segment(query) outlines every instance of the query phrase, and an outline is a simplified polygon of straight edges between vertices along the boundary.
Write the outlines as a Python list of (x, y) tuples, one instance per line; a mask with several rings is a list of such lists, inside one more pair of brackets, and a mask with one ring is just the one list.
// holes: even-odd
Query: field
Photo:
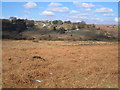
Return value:
[(118, 29), (118, 25), (94, 25), (98, 28), (100, 28), (104, 31), (106, 31), (116, 37), (118, 37), (119, 34)]
[(116, 42), (107, 42), (79, 41), (43, 41), (35, 42), (27, 40), (3, 40), (2, 47), (2, 56), (3, 68), (2, 66), (3, 72), (3, 79), (2, 77), (3, 84), (3, 88), (118, 88), (118, 46)]

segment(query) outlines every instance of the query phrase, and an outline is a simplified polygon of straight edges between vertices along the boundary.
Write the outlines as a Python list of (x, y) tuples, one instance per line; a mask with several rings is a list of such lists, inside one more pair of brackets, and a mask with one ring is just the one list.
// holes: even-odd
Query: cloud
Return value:
[(24, 14), (30, 14), (30, 12), (28, 11), (23, 11)]
[[(21, 16), (12, 16), (12, 17), (16, 17), (18, 19), (29, 19), (29, 16), (25, 15)], [(8, 17), (10, 18), (11, 16)]]
[(25, 4), (24, 7), (28, 9), (33, 9), (37, 8), (37, 4), (34, 2), (29, 2)]
[[(81, 21), (89, 19), (88, 17), (82, 14), (78, 14), (80, 15), (70, 16), (68, 16), (71, 20), (75, 22), (76, 21)], [(66, 16), (66, 18), (67, 18), (67, 17)]]
[(86, 8), (82, 10), (86, 11), (91, 11), (93, 9), (89, 8)]
[(50, 3), (48, 6), (54, 7), (61, 6), (63, 5), (59, 3)]
[(0, 15), (0, 19), (5, 19), (7, 17), (1, 16)]
[(88, 13), (80, 13), (74, 16), (70, 16), (71, 19), (77, 19), (75, 20), (79, 19), (84, 20), (92, 19), (89, 17), (92, 17), (92, 15)]
[(100, 13), (110, 13), (114, 11), (110, 8), (98, 8), (100, 9), (96, 9), (95, 12)]
[(83, 16), (79, 17), (80, 16), (70, 16), (71, 19), (84, 19), (82, 18), (86, 19), (88, 17)]
[(81, 12), (74, 10), (72, 10), (68, 13), (73, 14), (77, 14)]
[(39, 15), (46, 16), (54, 16), (55, 14), (53, 12), (49, 11), (44, 11)]
[(97, 17), (93, 17), (89, 20), (98, 21), (102, 21), (102, 19)]
[(81, 14), (76, 15), (80, 17), (81, 16), (91, 16), (91, 14), (89, 13), (79, 13)]
[(105, 16), (114, 16), (114, 14), (102, 14)]
[(93, 24), (102, 23), (103, 21), (103, 19), (99, 17), (92, 14), (86, 13), (82, 13), (72, 16), (67, 16), (63, 18), (71, 20), (73, 22), (77, 22), (84, 21), (89, 24)]
[(111, 17), (107, 18), (103, 19), (104, 20), (100, 23), (103, 24), (117, 24), (117, 22), (115, 22), (115, 18)]
[(69, 8), (65, 7), (49, 7), (48, 6), (47, 11), (56, 12), (63, 12), (61, 13), (65, 12), (69, 12)]
[[(56, 12), (57, 13), (70, 13), (70, 12), (69, 8), (65, 7), (58, 7), (62, 5), (63, 4), (58, 3), (50, 3), (47, 8), (46, 10), (41, 13), (40, 14), (40, 15), (45, 16), (54, 16)], [(75, 13), (75, 11), (73, 12), (72, 10), (72, 13)]]
[(120, 22), (120, 18), (116, 17), (114, 19), (115, 22)]
[(91, 8), (96, 6), (95, 5), (91, 3), (84, 3), (78, 2), (74, 2), (72, 3), (79, 7), (87, 8)]
[(30, 18), (26, 15), (22, 16), (15, 16), (18, 18), (23, 19), (27, 19)]

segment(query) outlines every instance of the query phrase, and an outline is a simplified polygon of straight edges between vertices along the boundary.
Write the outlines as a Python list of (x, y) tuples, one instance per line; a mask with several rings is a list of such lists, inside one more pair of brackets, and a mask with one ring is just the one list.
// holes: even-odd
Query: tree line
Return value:
[(19, 33), (25, 30), (34, 26), (34, 20), (20, 19), (18, 17), (18, 19), (15, 17), (11, 17), (8, 19), (2, 19), (2, 29), (3, 33), (5, 31), (11, 31), (9, 32), (17, 31), (15, 32)]

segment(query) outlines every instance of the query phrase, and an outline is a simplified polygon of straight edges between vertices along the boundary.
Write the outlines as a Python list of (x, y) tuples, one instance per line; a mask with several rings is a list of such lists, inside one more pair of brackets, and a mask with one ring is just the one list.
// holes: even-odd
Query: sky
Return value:
[(17, 16), (15, 17), (20, 18), (34, 20), (60, 20), (67, 21), (69, 20), (73, 22), (77, 22), (84, 21), (89, 24), (117, 24), (120, 19), (118, 17), (118, 3), (116, 2), (2, 2), (2, 14), (1, 18), (8, 18), (12, 16)]

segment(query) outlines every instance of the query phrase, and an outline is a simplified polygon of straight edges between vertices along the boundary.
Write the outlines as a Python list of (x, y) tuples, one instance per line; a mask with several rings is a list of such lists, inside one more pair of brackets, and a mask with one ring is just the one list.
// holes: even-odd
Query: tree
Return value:
[(81, 21), (81, 24), (85, 25), (87, 23), (85, 21)]
[(18, 32), (19, 33), (26, 29), (26, 23), (24, 19), (17, 19), (16, 29)]
[(11, 17), (8, 19), (13, 20), (17, 20), (17, 18), (15, 17)]
[(95, 26), (96, 25), (92, 24), (93, 28), (95, 28)]
[(65, 31), (65, 30), (62, 26), (60, 29), (59, 27), (59, 31), (61, 34), (66, 32)]
[(64, 21), (64, 23), (71, 24), (71, 21)]
[(54, 24), (61, 25), (64, 23), (60, 20), (54, 20), (52, 23)]
[(74, 24), (73, 24), (71, 29), (74, 30), (76, 29), (76, 25)]
[(60, 20), (59, 19), (57, 24), (60, 25), (64, 24), (62, 23), (64, 22)]
[(33, 27), (34, 25), (34, 20), (26, 20), (26, 26), (29, 27)]
[(56, 24), (59, 22), (56, 20), (55, 20), (51, 23)]
[(85, 21), (82, 21), (78, 23), (78, 27), (79, 29), (84, 28), (86, 24)]
[(15, 17), (11, 17), (9, 18), (12, 23), (12, 24), (16, 24), (17, 18)]

